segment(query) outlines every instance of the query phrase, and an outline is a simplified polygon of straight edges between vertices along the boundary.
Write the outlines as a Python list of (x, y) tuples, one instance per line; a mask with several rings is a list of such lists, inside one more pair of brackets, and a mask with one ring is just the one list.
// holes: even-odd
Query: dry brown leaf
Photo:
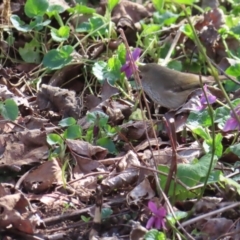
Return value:
[(146, 177), (144, 180), (128, 193), (126, 198), (127, 200), (128, 205), (135, 204), (133, 205), (138, 205), (143, 201), (151, 199), (155, 196), (155, 192), (152, 188), (148, 179)]
[(108, 153), (108, 150), (105, 148), (98, 146), (94, 146), (91, 144), (87, 142), (80, 140), (73, 140), (67, 139), (66, 142), (67, 146), (73, 151), (80, 156), (84, 156), (89, 158), (92, 159), (101, 160), (99, 159), (104, 159)]
[(81, 108), (80, 99), (76, 98), (76, 94), (74, 91), (70, 91), (66, 89), (62, 89), (58, 87), (55, 87), (43, 84), (38, 92), (37, 97), (37, 102), (40, 110), (52, 110), (61, 113), (63, 116), (63, 118), (70, 117), (77, 119), (81, 116)]
[(22, 194), (18, 193), (19, 194), (8, 195), (0, 198), (1, 216), (0, 227), (4, 229), (7, 228), (11, 227), (12, 229), (21, 231), (29, 234), (33, 234), (35, 231), (35, 227), (41, 223), (41, 220), (35, 216), (35, 218), (33, 218), (33, 214), (32, 212), (28, 212), (27, 209), (31, 209), (31, 205), (30, 207), (27, 199)]
[[(97, 176), (90, 176), (83, 178), (70, 184), (70, 185), (75, 191), (77, 195), (80, 199), (81, 201), (85, 202), (89, 201), (89, 200), (92, 195), (94, 191), (95, 192), (97, 186), (97, 182), (98, 180)], [(101, 175), (101, 172), (99, 172), (99, 175)]]
[(216, 239), (223, 234), (228, 233), (233, 224), (233, 221), (225, 218), (211, 218), (213, 219), (208, 219), (205, 224), (201, 227), (201, 232), (203, 233), (202, 238), (203, 236), (203, 240), (210, 240), (208, 239), (214, 240)]
[[(93, 95), (90, 95), (86, 96), (85, 106), (90, 110), (97, 108), (97, 107), (100, 103), (103, 103), (101, 106), (104, 106), (105, 104), (102, 102), (104, 102), (110, 98), (111, 97), (119, 93), (119, 90), (115, 87), (110, 84), (106, 79), (103, 84), (100, 97), (97, 97)], [(100, 108), (101, 108), (100, 106), (98, 107)]]
[(140, 166), (140, 163), (137, 156), (133, 151), (129, 151), (119, 162), (115, 170), (109, 174), (109, 177), (108, 177), (102, 181), (102, 185), (108, 188), (112, 189), (116, 188), (116, 189), (131, 185), (132, 184), (136, 181), (139, 175), (139, 169), (134, 166)]
[(94, 170), (99, 170), (104, 171), (106, 170), (104, 166), (102, 164), (95, 160), (93, 160), (90, 158), (84, 157), (80, 155), (73, 153), (73, 156), (76, 161), (76, 165), (74, 169), (74, 174), (75, 178), (77, 178), (81, 177), (86, 174), (90, 173)]
[(78, 92), (82, 91), (84, 87), (84, 80), (83, 76), (82, 79), (79, 77), (76, 78), (76, 76), (82, 76), (82, 72), (83, 70), (82, 65), (78, 64), (80, 65), (69, 65), (62, 68), (54, 73), (49, 82), (49, 85), (56, 87), (62, 87)]
[(79, 201), (71, 196), (69, 196), (59, 192), (54, 192), (50, 193), (41, 195), (28, 194), (28, 197), (30, 200), (39, 201), (52, 209), (59, 209), (59, 207), (65, 207), (67, 203), (68, 204), (71, 203), (80, 208), (84, 207), (84, 205)]
[(45, 162), (36, 169), (32, 170), (25, 178), (23, 182), (24, 187), (27, 191), (37, 193), (42, 192), (47, 190), (54, 185), (62, 184), (63, 181), (62, 176), (62, 171), (56, 159), (53, 159), (53, 160)]
[(203, 197), (203, 198), (196, 202), (195, 207), (196, 208), (194, 208), (197, 214), (200, 213), (206, 213), (216, 210), (218, 207), (218, 203), (221, 203), (219, 202), (223, 200), (221, 198), (209, 197)]
[[(120, 133), (119, 137), (121, 140), (123, 135), (124, 136), (123, 141), (124, 139), (133, 140), (142, 140), (146, 139), (146, 137), (152, 138), (155, 137), (152, 127), (152, 123), (151, 125), (150, 121), (134, 121), (136, 122), (132, 122), (126, 123), (120, 126), (121, 130), (121, 135)], [(148, 135), (147, 135), (146, 134), (146, 128), (147, 130)], [(154, 130), (156, 134), (158, 133), (156, 132), (158, 131)]]
[(130, 222), (132, 225), (132, 229), (130, 235), (130, 240), (136, 240), (136, 239), (140, 240), (144, 240), (145, 238), (145, 236), (148, 231), (147, 229), (142, 226), (140, 222), (134, 222), (132, 219)]
[(32, 147), (20, 142), (18, 138), (11, 136), (1, 135), (0, 137), (0, 141), (2, 144), (2, 157), (0, 160), (1, 167), (8, 167), (14, 170), (13, 166), (17, 166), (21, 167), (23, 165), (38, 162), (43, 159), (47, 157), (48, 153), (48, 148), (47, 146), (35, 147), (37, 146)]

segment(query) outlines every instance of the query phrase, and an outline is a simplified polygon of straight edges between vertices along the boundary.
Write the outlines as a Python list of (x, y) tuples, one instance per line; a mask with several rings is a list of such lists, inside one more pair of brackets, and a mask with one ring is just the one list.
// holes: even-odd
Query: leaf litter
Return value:
[[(236, 131), (239, 127), (238, 111), (239, 97), (239, 86), (230, 80), (239, 78), (239, 30), (238, 7), (235, 2), (227, 1), (220, 6), (218, 1), (176, 1), (176, 5), (167, 1), (155, 1), (144, 3), (126, 1), (73, 1), (69, 4), (63, 0), (47, 1), (22, 0), (18, 1), (4, 1), (1, 5), (2, 34), (1, 39), (0, 95), (1, 131), (0, 143), (1, 163), (0, 205), (2, 217), (0, 223), (2, 236), (7, 239), (164, 239), (237, 239), (239, 228), (239, 156), (239, 139)], [(223, 83), (233, 105), (231, 109), (226, 102), (226, 97), (219, 88), (207, 88), (207, 95), (200, 89), (188, 97), (188, 101), (177, 112), (157, 106), (145, 95), (140, 94), (139, 88), (131, 76), (136, 74), (130, 54), (140, 48), (142, 53), (138, 61), (147, 63), (156, 62), (177, 70), (211, 75), (206, 63), (209, 59), (218, 66), (218, 72), (228, 74), (228, 80)], [(197, 47), (196, 39), (190, 23), (194, 26), (197, 36), (208, 54), (206, 59)], [(127, 64), (129, 82), (120, 69)], [(207, 101), (210, 94), (223, 102)], [(204, 99), (204, 108), (199, 109), (201, 98)], [(234, 125), (229, 123), (234, 118)]]

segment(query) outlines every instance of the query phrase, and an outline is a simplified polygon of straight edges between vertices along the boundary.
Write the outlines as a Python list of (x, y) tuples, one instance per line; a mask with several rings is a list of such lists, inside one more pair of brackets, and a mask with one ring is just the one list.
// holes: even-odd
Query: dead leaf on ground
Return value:
[(213, 219), (208, 219), (204, 225), (200, 228), (201, 232), (203, 233), (202, 236), (204, 240), (210, 240), (208, 239), (214, 240), (221, 236), (223, 234), (230, 232), (230, 229), (233, 225), (233, 221), (225, 218), (211, 218)]
[(197, 202), (196, 201), (195, 207), (195, 211), (197, 214), (202, 213), (206, 213), (216, 210), (218, 208), (218, 204), (223, 200), (221, 198), (211, 197), (204, 197), (201, 199)]
[(82, 65), (76, 64), (78, 65), (70, 65), (66, 66), (61, 69), (56, 71), (51, 78), (49, 82), (49, 85), (55, 87), (59, 87), (63, 88), (63, 87), (70, 90), (74, 90), (75, 92), (79, 92), (83, 90), (84, 86), (84, 77), (82, 77), (83, 73), (82, 75), (83, 68)]
[(136, 222), (132, 220), (130, 222), (132, 225), (132, 229), (130, 235), (130, 240), (134, 240), (139, 239), (137, 240), (142, 240), (144, 239), (146, 234), (149, 231), (144, 227), (142, 226), (140, 222)]
[(11, 194), (11, 192), (10, 183), (8, 187), (1, 183), (0, 186), (0, 198)]
[(126, 155), (122, 157), (122, 158), (117, 165), (115, 170), (111, 172), (107, 178), (102, 181), (102, 186), (104, 186), (111, 189), (115, 189), (113, 188), (119, 189), (126, 186), (132, 185), (137, 179), (139, 175), (139, 170), (136, 166), (140, 166), (140, 163), (137, 156), (133, 151), (129, 151)]
[(53, 193), (41, 194), (27, 194), (28, 199), (32, 201), (39, 201), (44, 204), (50, 208), (55, 209), (59, 209), (59, 207), (65, 207), (67, 203), (68, 204), (72, 204), (76, 207), (80, 208), (85, 207), (82, 203), (72, 196), (67, 195), (60, 192), (51, 192)]
[(149, 181), (148, 178), (145, 178), (144, 180), (128, 193), (126, 198), (127, 200), (128, 205), (133, 205), (131, 204), (138, 205), (143, 201), (151, 199), (155, 196), (155, 191), (153, 190)]
[(38, 146), (40, 147), (34, 146), (35, 147), (28, 146), (17, 138), (12, 136), (1, 135), (0, 137), (0, 141), (2, 145), (2, 156), (0, 160), (0, 163), (1, 167), (6, 167), (15, 170), (11, 167), (16, 166), (22, 167), (22, 165), (31, 164), (35, 162), (39, 163), (41, 160), (45, 159), (48, 154), (48, 149), (47, 145), (43, 146)]
[[(146, 138), (146, 137), (151, 138), (155, 137), (154, 132), (155, 131), (156, 136), (157, 135), (157, 131), (152, 129), (152, 124), (151, 125), (150, 121), (135, 121), (133, 122), (129, 122), (124, 124), (120, 126), (121, 130), (121, 133), (119, 134), (119, 138), (123, 140), (127, 139), (130, 140), (142, 140)], [(156, 125), (153, 124), (153, 125), (156, 129)], [(147, 132), (149, 134), (146, 134), (146, 130)]]
[(29, 203), (27, 199), (25, 198), (23, 194), (18, 193), (16, 194), (8, 195), (0, 198), (1, 214), (1, 216), (0, 227), (4, 229), (7, 228), (11, 227), (12, 229), (21, 231), (29, 234), (33, 234), (35, 231), (36, 226), (40, 224), (42, 222), (41, 221), (38, 216), (34, 214), (34, 213), (27, 210), (27, 209), (31, 209), (33, 208), (29, 207)]
[[(81, 201), (85, 202), (89, 201), (90, 198), (95, 191), (97, 186), (98, 176), (98, 175), (93, 176), (83, 177), (81, 179), (72, 183), (70, 183), (70, 185), (75, 191), (76, 196), (78, 196), (80, 200)], [(99, 177), (100, 175), (101, 177), (101, 172), (99, 172)], [(79, 175), (77, 174), (76, 174), (77, 176)], [(75, 171), (76, 173), (76, 170)]]
[(69, 147), (71, 151), (73, 151), (77, 154), (81, 156), (87, 157), (91, 159), (97, 160), (104, 159), (108, 153), (108, 150), (105, 148), (99, 146), (95, 146), (87, 142), (80, 140), (75, 140), (67, 139), (66, 142), (67, 146)]
[(38, 106), (40, 110), (52, 110), (59, 113), (63, 115), (63, 118), (70, 117), (77, 119), (81, 116), (81, 106), (80, 99), (76, 97), (76, 93), (74, 91), (70, 91), (66, 89), (62, 89), (58, 87), (49, 86), (44, 84), (43, 84), (38, 92), (37, 96), (37, 100)]
[(157, 141), (155, 138), (152, 138), (145, 140), (136, 146), (134, 148), (136, 152), (142, 151), (150, 147), (152, 148), (156, 148), (157, 146), (162, 147), (160, 146), (165, 146), (169, 145), (169, 142), (165, 141), (167, 142), (162, 141), (161, 138), (157, 138)]
[[(111, 13), (111, 19), (116, 25), (117, 29), (121, 28), (124, 32), (128, 42), (130, 45), (134, 45), (137, 39), (137, 32), (141, 31), (141, 25), (136, 23), (138, 23), (143, 19), (151, 16), (153, 14), (146, 7), (141, 4), (138, 3), (125, 0), (121, 0), (114, 8)], [(107, 7), (107, 1), (102, 1), (101, 6), (101, 8), (98, 8), (97, 11), (99, 14), (104, 15)]]
[(104, 166), (96, 160), (92, 160), (91, 158), (84, 157), (80, 155), (73, 153), (73, 156), (76, 161), (76, 165), (74, 168), (74, 174), (76, 178), (82, 177), (84, 175), (90, 173), (94, 170), (96, 171), (97, 170), (105, 171), (106, 170)]
[(90, 110), (97, 107), (98, 105), (111, 97), (119, 93), (119, 89), (113, 86), (106, 80), (105, 80), (102, 87), (101, 92), (100, 98), (93, 95), (87, 95), (86, 97), (85, 106)]
[(24, 187), (27, 191), (37, 193), (39, 193), (47, 190), (54, 185), (58, 185), (63, 183), (62, 174), (62, 170), (59, 165), (58, 161), (55, 159), (42, 163), (38, 168), (37, 168), (28, 173), (23, 182)]

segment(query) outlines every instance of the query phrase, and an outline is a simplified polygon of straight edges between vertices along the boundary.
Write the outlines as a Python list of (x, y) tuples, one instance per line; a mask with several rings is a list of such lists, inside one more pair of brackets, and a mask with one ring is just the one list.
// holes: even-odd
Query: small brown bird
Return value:
[[(152, 100), (156, 103), (167, 108), (172, 109), (176, 109), (183, 105), (190, 93), (196, 89), (201, 87), (199, 76), (194, 74), (189, 73), (185, 73), (169, 69), (166, 67), (161, 66), (155, 63), (150, 63), (140, 66), (139, 67), (140, 73), (139, 73), (141, 80), (143, 89)], [(212, 76), (207, 77), (202, 75), (202, 83), (214, 83), (214, 80)], [(226, 77), (223, 78), (226, 79)]]

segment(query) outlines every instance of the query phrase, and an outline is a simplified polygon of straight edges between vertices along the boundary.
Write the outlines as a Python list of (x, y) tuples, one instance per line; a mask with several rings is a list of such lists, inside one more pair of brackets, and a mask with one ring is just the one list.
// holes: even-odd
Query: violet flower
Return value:
[[(226, 122), (223, 129), (224, 132), (235, 130), (240, 130), (240, 126), (238, 120), (239, 119), (236, 119), (235, 115), (231, 110), (230, 117)], [(240, 118), (240, 105), (239, 105), (234, 109), (238, 117), (239, 116)]]
[[(121, 67), (121, 72), (125, 72), (126, 77), (129, 78), (130, 78), (133, 73), (134, 70), (130, 60), (131, 60), (130, 56), (129, 55), (127, 51), (126, 56), (126, 60), (125, 64)], [(133, 59), (135, 63), (139, 57), (142, 50), (140, 48), (136, 48), (131, 54), (132, 56), (132, 60)], [(135, 67), (136, 68), (137, 68), (136, 64)]]
[[(217, 99), (216, 96), (212, 95), (208, 89), (206, 84), (205, 86), (204, 84), (204, 91), (201, 96), (200, 100), (200, 104), (202, 104), (196, 109), (198, 110), (202, 110), (206, 108), (209, 102), (210, 105), (211, 104), (215, 103)], [(206, 100), (205, 93), (207, 97), (207, 98)]]
[(157, 204), (152, 201), (149, 201), (148, 203), (148, 207), (152, 213), (153, 214), (150, 218), (147, 223), (146, 228), (149, 229), (155, 227), (153, 228), (160, 229), (165, 228), (165, 223), (166, 211), (164, 207), (157, 208)]

